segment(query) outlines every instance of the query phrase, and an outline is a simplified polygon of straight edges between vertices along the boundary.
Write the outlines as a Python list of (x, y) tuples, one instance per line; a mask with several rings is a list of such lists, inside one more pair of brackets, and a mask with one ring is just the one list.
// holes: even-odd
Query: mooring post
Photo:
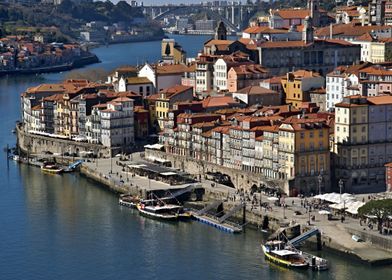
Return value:
[(321, 234), (319, 231), (316, 236), (317, 238), (317, 250), (321, 250), (322, 248)]
[(246, 221), (246, 204), (247, 203), (243, 202), (243, 219), (242, 224), (245, 225)]

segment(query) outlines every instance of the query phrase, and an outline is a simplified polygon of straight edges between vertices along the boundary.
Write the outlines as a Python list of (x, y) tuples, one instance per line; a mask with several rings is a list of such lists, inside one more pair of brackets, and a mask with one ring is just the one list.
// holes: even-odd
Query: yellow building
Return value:
[(287, 73), (287, 75), (281, 79), (282, 86), (285, 93), (285, 98), (286, 104), (290, 104), (297, 108), (302, 107), (302, 102), (310, 102), (310, 97), (309, 90), (320, 88), (325, 86), (325, 80), (319, 73), (311, 71), (301, 70), (296, 71)]
[(177, 85), (172, 87), (162, 90), (157, 94), (152, 95), (147, 98), (149, 104), (150, 118), (151, 126), (160, 131), (163, 131), (164, 127), (164, 123), (168, 116), (169, 111), (173, 106), (176, 102), (183, 101), (188, 101), (193, 99), (193, 87), (189, 86)]
[(326, 119), (315, 116), (309, 117), (306, 116), (301, 118), (295, 117), (290, 117), (283, 122), (279, 128), (279, 175), (280, 179), (287, 180), (289, 185), (287, 190), (291, 196), (295, 196), (300, 193), (304, 194), (317, 193), (320, 191), (320, 186), (322, 191), (329, 190), (330, 166), (329, 133), (329, 127), (326, 123)]

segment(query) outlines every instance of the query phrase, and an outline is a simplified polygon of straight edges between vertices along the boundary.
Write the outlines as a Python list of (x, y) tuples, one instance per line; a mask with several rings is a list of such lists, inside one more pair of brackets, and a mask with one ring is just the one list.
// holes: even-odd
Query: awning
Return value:
[(165, 146), (161, 144), (156, 143), (158, 144), (148, 144), (144, 146), (144, 148), (158, 150), (160, 150)]
[(170, 176), (179, 175), (175, 172), (163, 172), (161, 173), (160, 174), (160, 175), (165, 176)]

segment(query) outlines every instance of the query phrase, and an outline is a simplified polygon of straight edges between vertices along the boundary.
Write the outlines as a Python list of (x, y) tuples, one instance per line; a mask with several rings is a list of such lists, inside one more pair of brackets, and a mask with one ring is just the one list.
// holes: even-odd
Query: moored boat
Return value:
[(119, 198), (119, 204), (123, 206), (125, 206), (131, 208), (137, 208), (137, 204), (141, 203), (140, 202), (140, 198), (138, 197), (133, 196), (128, 194), (121, 194)]
[(179, 212), (182, 207), (178, 205), (170, 204), (156, 203), (158, 202), (151, 200), (147, 200), (149, 201), (141, 201), (137, 206), (137, 208), (142, 215), (158, 219), (167, 220), (178, 220), (180, 216)]
[(262, 245), (262, 247), (265, 257), (269, 260), (280, 265), (291, 268), (307, 268), (309, 265), (308, 261), (305, 258), (301, 253), (301, 251), (295, 250), (285, 249), (285, 243), (281, 241), (273, 240), (274, 241), (269, 241)]
[(42, 172), (53, 174), (59, 174), (63, 172), (63, 168), (62, 168), (55, 163), (51, 162), (44, 162), (44, 163), (41, 167)]

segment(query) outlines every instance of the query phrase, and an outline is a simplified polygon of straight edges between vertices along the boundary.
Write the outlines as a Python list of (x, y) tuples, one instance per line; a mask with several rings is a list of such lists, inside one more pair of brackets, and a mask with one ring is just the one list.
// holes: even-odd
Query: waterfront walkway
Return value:
[[(284, 223), (296, 223), (307, 226), (315, 226), (320, 229), (323, 238), (323, 242), (325, 246), (356, 256), (361, 259), (368, 262), (375, 263), (387, 260), (392, 261), (392, 247), (389, 251), (378, 247), (368, 242), (356, 242), (351, 239), (353, 232), (363, 232), (376, 238), (379, 237), (392, 241), (392, 236), (381, 236), (376, 230), (372, 230), (359, 224), (359, 220), (350, 217), (346, 215), (344, 223), (340, 221), (340, 215), (333, 220), (328, 220), (327, 216), (318, 214), (318, 209), (314, 209), (309, 213), (301, 204), (301, 198), (285, 198), (286, 208), (277, 206), (264, 194), (255, 193), (255, 198), (258, 203), (251, 203), (252, 197), (246, 193), (241, 195), (237, 190), (214, 182), (202, 179), (201, 183), (207, 192), (213, 193), (218, 198), (224, 201), (228, 207), (232, 207), (241, 200), (245, 198), (247, 205), (247, 210), (259, 216), (267, 215)], [(121, 165), (126, 165), (139, 164), (145, 162), (138, 152), (126, 160), (121, 162), (119, 158), (105, 159), (95, 159), (90, 162), (83, 163), (90, 169), (95, 171), (106, 178), (112, 181), (117, 185), (122, 185), (124, 190), (138, 189), (142, 195), (142, 190), (149, 191), (166, 189), (183, 188), (185, 185), (174, 186), (158, 181), (153, 180), (133, 174), (129, 172), (125, 172)], [(261, 207), (260, 199), (263, 204), (267, 203), (268, 207)], [(301, 212), (301, 215), (296, 215), (295, 212)]]

